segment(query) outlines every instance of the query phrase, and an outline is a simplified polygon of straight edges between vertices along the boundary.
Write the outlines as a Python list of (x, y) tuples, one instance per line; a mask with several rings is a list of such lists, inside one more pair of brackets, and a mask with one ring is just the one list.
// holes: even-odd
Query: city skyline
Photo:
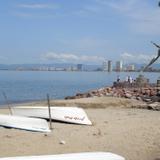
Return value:
[(156, 0), (151, 1), (125, 0), (116, 1), (112, 0), (84, 0), (80, 1), (68, 0), (67, 2), (64, 0), (58, 1), (60, 0), (15, 0), (13, 1), (8, 0), (0, 2), (1, 13), (0, 11), (1, 22), (0, 29), (1, 34), (0, 39), (0, 64), (14, 64), (37, 63), (69, 63), (100, 64), (107, 59), (111, 59), (114, 61), (121, 59), (126, 63), (127, 62), (131, 63), (136, 62), (146, 63), (157, 54), (157, 50), (150, 42), (151, 40), (159, 44), (160, 40), (159, 38), (160, 34), (159, 26), (160, 24), (160, 9), (158, 6), (158, 1)]
[[(61, 63), (43, 64), (9, 64), (11, 65), (4, 64), (0, 64), (0, 70), (11, 70), (16, 71), (14, 70), (21, 71), (98, 71), (113, 72), (111, 71), (120, 72), (128, 72), (126, 71), (133, 72), (138, 72), (143, 70), (146, 65), (146, 64), (127, 63), (125, 63), (121, 60), (117, 61), (107, 60), (100, 64), (83, 64), (77, 63), (79, 64), (71, 63)], [(148, 72), (160, 72), (160, 64), (155, 63), (146, 70)]]

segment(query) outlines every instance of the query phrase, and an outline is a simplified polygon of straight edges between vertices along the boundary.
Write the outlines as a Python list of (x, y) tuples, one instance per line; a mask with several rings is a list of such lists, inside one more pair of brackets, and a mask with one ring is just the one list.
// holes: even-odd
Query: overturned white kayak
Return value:
[[(82, 108), (74, 107), (69, 107), (55, 106), (51, 106), (51, 118), (54, 120), (63, 121), (65, 122), (79, 124), (90, 125), (92, 124), (90, 120), (88, 119), (87, 115), (83, 109)], [(19, 106), (17, 107), (12, 107), (12, 111), (14, 115), (19, 115), (33, 117), (37, 117), (42, 118), (49, 119), (48, 107), (46, 106)]]
[(124, 160), (126, 159), (118, 155), (112, 153), (106, 152), (94, 152), (90, 153), (86, 152), (87, 153), (81, 153), (65, 154), (56, 155), (40, 156), (34, 156), (18, 157), (2, 158), (0, 158), (0, 160)]
[(33, 118), (17, 116), (7, 115), (0, 115), (0, 126), (6, 127), (9, 128), (13, 128), (26, 130), (40, 132), (50, 132), (50, 129), (49, 129), (47, 121), (43, 119)]

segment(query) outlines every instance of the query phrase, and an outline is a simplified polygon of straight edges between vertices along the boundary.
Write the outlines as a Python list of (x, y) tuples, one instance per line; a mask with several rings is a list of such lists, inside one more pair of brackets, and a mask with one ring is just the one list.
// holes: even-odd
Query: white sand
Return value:
[[(88, 126), (68, 124), (53, 122), (54, 129), (50, 135), (46, 136), (41, 133), (36, 133), (32, 132), (13, 129), (0, 128), (0, 157), (16, 156), (33, 155), (60, 154), (59, 153), (83, 152), (90, 151), (101, 151), (112, 152), (124, 156), (128, 160), (154, 160), (159, 157), (160, 159), (160, 112), (141, 109), (126, 108), (118, 107), (109, 107), (105, 106), (108, 108), (102, 108), (98, 109), (90, 108), (85, 109), (89, 117), (94, 124), (93, 126)], [(5, 109), (0, 109), (0, 113), (6, 113), (9, 112)], [(61, 139), (67, 143), (64, 145), (60, 144)], [(90, 99), (88, 99), (88, 103), (90, 103)], [(87, 100), (84, 101), (87, 103)]]

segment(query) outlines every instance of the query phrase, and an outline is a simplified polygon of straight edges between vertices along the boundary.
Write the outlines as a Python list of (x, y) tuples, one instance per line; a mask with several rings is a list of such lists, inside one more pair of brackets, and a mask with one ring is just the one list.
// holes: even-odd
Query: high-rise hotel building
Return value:
[(112, 72), (112, 61), (110, 60), (108, 60), (108, 72)]
[(107, 71), (108, 67), (107, 65), (107, 61), (104, 61), (102, 65), (102, 69), (103, 71)]
[(110, 60), (106, 61), (108, 60), (104, 61), (102, 67), (103, 71), (106, 71), (111, 72), (112, 70), (112, 61)]
[(123, 70), (123, 62), (121, 61), (117, 61), (116, 64), (116, 69), (115, 70), (119, 72)]

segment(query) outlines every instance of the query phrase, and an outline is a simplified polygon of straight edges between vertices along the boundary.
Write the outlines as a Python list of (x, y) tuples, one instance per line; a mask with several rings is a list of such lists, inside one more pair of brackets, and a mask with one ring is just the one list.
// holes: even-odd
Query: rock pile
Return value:
[(139, 75), (134, 81), (129, 79), (126, 81), (120, 81), (118, 78), (117, 82), (114, 82), (112, 87), (104, 87), (96, 90), (92, 90), (88, 92), (84, 93), (78, 93), (74, 96), (69, 96), (64, 99), (75, 99), (93, 97), (101, 97), (108, 96), (125, 98), (132, 99), (140, 100), (141, 101), (146, 102), (145, 108), (156, 110), (160, 110), (160, 80), (157, 80), (157, 84), (151, 84), (149, 83), (149, 79), (145, 78), (143, 75)]
[(160, 88), (154, 87), (144, 87), (140, 88), (128, 87), (127, 88), (121, 87), (117, 87), (111, 86), (113, 87), (106, 87), (95, 90), (92, 90), (88, 92), (84, 93), (78, 93), (74, 96), (69, 96), (64, 99), (77, 99), (81, 98), (96, 97), (108, 97), (106, 96), (118, 97), (132, 99), (140, 100), (141, 101), (146, 102), (147, 108), (149, 109), (160, 110)]
[(109, 87), (106, 87), (95, 90), (92, 90), (88, 92), (84, 93), (78, 93), (74, 96), (69, 96), (64, 99), (75, 99), (82, 98), (95, 97), (111, 96), (116, 97), (120, 97), (132, 99), (142, 100), (148, 102), (152, 102), (150, 101), (156, 102), (160, 102), (160, 89), (148, 87), (146, 88), (123, 88)]

